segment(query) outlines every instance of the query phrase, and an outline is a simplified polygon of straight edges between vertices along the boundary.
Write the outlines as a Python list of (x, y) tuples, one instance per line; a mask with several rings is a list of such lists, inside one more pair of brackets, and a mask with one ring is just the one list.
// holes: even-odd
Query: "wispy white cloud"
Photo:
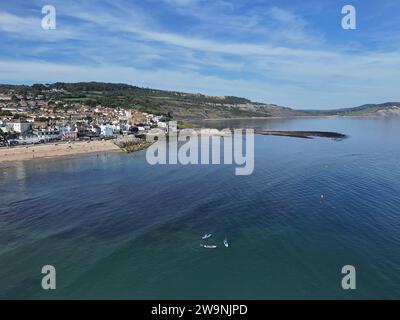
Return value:
[(202, 1), (200, 0), (161, 0), (164, 2), (171, 5), (180, 6), (190, 6), (198, 3)]
[[(63, 81), (67, 82), (88, 81), (124, 82), (145, 87), (152, 87), (169, 90), (178, 90), (188, 92), (200, 92), (215, 95), (231, 95), (252, 97), (257, 100), (300, 108), (318, 108), (322, 106), (336, 107), (341, 106), (355, 106), (363, 103), (361, 101), (376, 102), (391, 100), (396, 101), (397, 82), (389, 81), (385, 87), (378, 91), (374, 89), (384, 79), (388, 78), (386, 74), (382, 74), (375, 80), (370, 82), (350, 81), (345, 82), (337, 81), (316, 84), (316, 81), (301, 81), (297, 83), (289, 81), (271, 81), (245, 80), (238, 78), (227, 79), (219, 76), (211, 75), (206, 75), (196, 70), (187, 69), (183, 71), (167, 69), (148, 70), (131, 67), (124, 67), (116, 65), (98, 65), (94, 66), (53, 63), (44, 61), (28, 62), (0, 60), (0, 83), (26, 83)], [(308, 105), (303, 103), (311, 94), (313, 103)], [(394, 80), (397, 75), (393, 73), (390, 78)]]
[(40, 17), (22, 17), (12, 14), (5, 12), (0, 12), (0, 30), (6, 32), (17, 33), (21, 33), (25, 32), (30, 29), (35, 29), (39, 27), (41, 21)]
[(0, 10), (0, 32), (9, 35), (23, 39), (43, 41), (42, 42), (72, 39), (84, 39), (85, 33), (81, 31), (89, 26), (83, 26), (79, 29), (72, 25), (65, 28), (60, 28), (57, 30), (44, 30), (41, 26), (41, 20), (42, 16), (39, 15), (35, 16), (20, 16), (6, 12)]
[[(165, 8), (158, 6), (151, 12), (137, 3), (105, 0), (96, 8), (91, 1), (57, 3), (58, 29), (51, 32), (40, 29), (40, 15), (0, 11), (0, 34), (7, 39), (13, 39), (7, 47), (0, 50), (0, 78), (1, 82), (78, 81), (89, 80), (123, 82), (152, 87), (220, 95), (239, 95), (262, 101), (303, 108), (344, 106), (344, 101), (351, 105), (388, 100), (396, 100), (396, 85), (400, 70), (400, 52), (380, 49), (366, 50), (364, 45), (354, 45), (349, 49), (340, 44), (330, 43), (321, 32), (316, 33), (307, 20), (295, 11), (275, 6), (267, 6), (264, 11), (255, 6), (241, 13), (241, 2), (212, 1), (204, 5), (203, 0), (163, 0)], [(19, 58), (12, 54), (7, 54), (7, 49), (20, 49)]]

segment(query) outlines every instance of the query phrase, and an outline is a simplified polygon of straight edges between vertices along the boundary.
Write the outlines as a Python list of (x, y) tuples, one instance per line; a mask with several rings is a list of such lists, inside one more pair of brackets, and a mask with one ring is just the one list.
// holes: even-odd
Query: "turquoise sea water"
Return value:
[[(400, 298), (400, 120), (374, 119), (323, 118), (311, 119), (207, 121), (209, 127), (248, 127), (281, 130), (329, 130), (348, 134), (349, 138), (341, 141), (263, 136), (255, 137), (255, 170), (251, 176), (235, 176), (233, 165), (209, 165), (185, 166), (180, 165), (150, 166), (145, 160), (145, 150), (134, 154), (113, 153), (52, 160), (14, 163), (0, 169), (0, 299), (233, 299), (309, 299)], [(55, 265), (57, 272), (57, 289), (51, 292), (41, 289), (41, 267), (48, 264)], [(357, 273), (357, 290), (345, 291), (341, 288), (341, 267), (349, 264), (355, 266)], [(219, 245), (215, 250), (200, 248), (201, 237), (205, 232), (214, 234), (207, 242)], [(225, 248), (222, 243), (225, 236), (230, 240), (230, 248)], [(320, 194), (326, 196), (321, 203)]]

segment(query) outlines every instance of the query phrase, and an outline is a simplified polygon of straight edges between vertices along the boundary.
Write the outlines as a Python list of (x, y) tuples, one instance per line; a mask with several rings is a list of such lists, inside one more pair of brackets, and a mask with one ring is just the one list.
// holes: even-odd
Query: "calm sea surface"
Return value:
[[(341, 141), (263, 136), (255, 136), (255, 170), (251, 176), (235, 176), (233, 165), (181, 165), (151, 166), (146, 162), (145, 151), (133, 154), (114, 153), (50, 160), (14, 163), (0, 169), (0, 299), (7, 299), (104, 299), (309, 299), (400, 298), (400, 120), (376, 119), (323, 118), (315, 119), (209, 121), (209, 127), (247, 127), (280, 130), (329, 130), (348, 134), (349, 138)], [(54, 292), (41, 290), (41, 267), (49, 264), (57, 269), (57, 288)], [(341, 267), (352, 264), (357, 270), (357, 290), (345, 291), (341, 287)], [(199, 247), (203, 233), (213, 233), (207, 243), (219, 245), (215, 250)], [(226, 235), (231, 247), (225, 248), (222, 243)]]

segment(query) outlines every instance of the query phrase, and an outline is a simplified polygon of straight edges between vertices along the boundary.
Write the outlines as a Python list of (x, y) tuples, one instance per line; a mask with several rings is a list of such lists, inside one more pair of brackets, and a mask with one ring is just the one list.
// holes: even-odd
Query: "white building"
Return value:
[(132, 117), (132, 111), (130, 110), (125, 110), (125, 115), (127, 119), (131, 119)]
[(101, 135), (105, 137), (112, 137), (113, 135), (113, 126), (109, 124), (105, 124), (107, 125), (100, 125), (100, 127)]
[(158, 127), (161, 128), (167, 128), (167, 122), (163, 122), (159, 121), (157, 124)]
[(11, 122), (13, 131), (22, 134), (26, 134), (31, 128), (31, 123), (19, 119)]
[(34, 134), (37, 136), (40, 141), (50, 141), (59, 140), (60, 138), (60, 132), (57, 130), (48, 129), (46, 130), (34, 130)]

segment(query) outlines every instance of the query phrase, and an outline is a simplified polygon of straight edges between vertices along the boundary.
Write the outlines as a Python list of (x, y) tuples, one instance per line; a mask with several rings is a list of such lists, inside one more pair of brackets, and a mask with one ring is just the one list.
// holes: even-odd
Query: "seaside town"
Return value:
[[(200, 118), (216, 119), (226, 116), (230, 118), (241, 115), (245, 112), (239, 106), (244, 102), (242, 98), (232, 97), (225, 97), (223, 105), (216, 103), (223, 98), (197, 95), (188, 95), (181, 93), (142, 88), (124, 84), (90, 82), (88, 83), (64, 83), (24, 85), (0, 85), (0, 163), (87, 153), (116, 151), (133, 152), (147, 148), (152, 142), (147, 137), (153, 128), (159, 128), (168, 135), (171, 131), (178, 132), (178, 125), (180, 129), (191, 127), (197, 134), (219, 136), (227, 134), (216, 129), (199, 128), (198, 124), (189, 120)], [(334, 132), (254, 130), (255, 134), (303, 138), (324, 137), (339, 140), (344, 139), (346, 135)], [(375, 115), (394, 114), (397, 108), (395, 103), (387, 103), (380, 105), (369, 105), (348, 110), (343, 113), (359, 115), (366, 111)], [(257, 106), (275, 117), (301, 116), (291, 109), (269, 105)], [(246, 103), (247, 118), (265, 115), (264, 113), (254, 114), (255, 110), (250, 103)], [(230, 106), (229, 103), (234, 103), (235, 107)], [(312, 113), (307, 115), (321, 115)]]
[(21, 145), (32, 145), (60, 141), (85, 141), (117, 139), (123, 137), (139, 140), (144, 139), (146, 134), (150, 129), (158, 127), (167, 130), (167, 116), (156, 115), (131, 109), (115, 108), (99, 105), (93, 107), (80, 102), (67, 104), (60, 101), (46, 101), (42, 95), (33, 96), (29, 94), (25, 96), (9, 92), (8, 94), (0, 93), (0, 147), (11, 147)]

